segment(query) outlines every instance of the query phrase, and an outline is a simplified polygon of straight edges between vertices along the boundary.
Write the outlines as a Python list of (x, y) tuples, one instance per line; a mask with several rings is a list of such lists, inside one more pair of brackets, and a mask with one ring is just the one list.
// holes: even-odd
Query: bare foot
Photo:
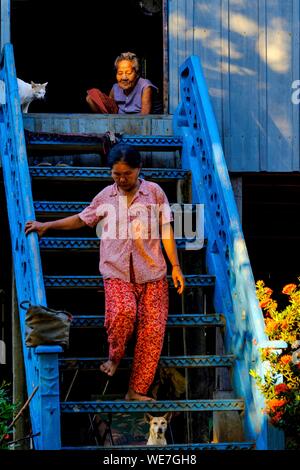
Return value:
[(140, 394), (129, 388), (129, 389), (126, 395), (125, 396), (125, 400), (128, 401), (155, 401), (154, 399), (145, 395)]
[(107, 361), (100, 365), (100, 370), (105, 373), (109, 376), (113, 376), (119, 364), (111, 360), (107, 360)]

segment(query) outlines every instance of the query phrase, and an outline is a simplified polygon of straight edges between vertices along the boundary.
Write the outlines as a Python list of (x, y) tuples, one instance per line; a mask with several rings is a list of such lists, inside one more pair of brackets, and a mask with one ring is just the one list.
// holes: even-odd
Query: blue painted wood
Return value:
[[(45, 275), (44, 278), (45, 288), (93, 288), (97, 289), (101, 286), (103, 286), (103, 277), (98, 275), (87, 276), (83, 275), (74, 275), (70, 276), (64, 275)], [(185, 281), (186, 287), (213, 287), (215, 281), (214, 276), (207, 275), (203, 274), (185, 274)], [(173, 287), (172, 277), (169, 274), (167, 277), (171, 287)]]
[(237, 167), (243, 170), (246, 164), (248, 171), (256, 171), (259, 167), (259, 144), (260, 134), (259, 111), (259, 89), (256, 72), (260, 66), (260, 58), (256, 51), (257, 43), (259, 37), (258, 20), (258, 6), (259, 0), (252, 0), (250, 8), (246, 1), (233, 4), (228, 0), (228, 10), (224, 13), (230, 15), (224, 33), (227, 32), (228, 50), (223, 62), (228, 63), (228, 74), (226, 94), (227, 98), (224, 104), (227, 108), (225, 115), (229, 121), (223, 123), (228, 131), (225, 135), (226, 144), (225, 149), (229, 158), (229, 166), (234, 172)]
[(114, 401), (92, 402), (61, 402), (61, 412), (66, 413), (80, 413), (111, 412), (115, 413), (122, 412), (149, 412), (186, 411), (196, 411), (200, 412), (209, 411), (240, 411), (244, 410), (244, 401), (240, 399), (203, 400), (199, 400), (158, 401)]
[(238, 356), (233, 375), (236, 396), (244, 396), (246, 400), (245, 419), (246, 437), (255, 440), (259, 449), (268, 449), (267, 430), (267, 417), (260, 412), (264, 405), (264, 401), (249, 373), (250, 368), (261, 367), (259, 347), (267, 342), (264, 326), (263, 316), (257, 300), (254, 281), (240, 222), (216, 124), (200, 62), (197, 56), (192, 56), (182, 65), (180, 72), (182, 101), (174, 117), (174, 128), (185, 137), (182, 158), (183, 168), (191, 170), (194, 202), (205, 204), (205, 236), (209, 239), (206, 251), (206, 260), (208, 272), (216, 276), (214, 303), (216, 311), (223, 311), (226, 319), (226, 350)]
[[(34, 304), (40, 304), (47, 305), (37, 235), (32, 234), (25, 238), (24, 227), (27, 220), (35, 218), (32, 197), (30, 177), (28, 167), (25, 142), (12, 45), (6, 43), (0, 65), (0, 80), (4, 81), (6, 93), (6, 103), (0, 107), (0, 150), (2, 161), (4, 182), (8, 213), (18, 303), (27, 300)], [(33, 434), (40, 434), (34, 438), (35, 448), (60, 449), (60, 426), (59, 413), (53, 413), (53, 408), (59, 409), (59, 395), (52, 390), (58, 388), (58, 376), (52, 375), (56, 365), (57, 370), (58, 354), (62, 348), (53, 347), (44, 352), (40, 350), (38, 355), (34, 348), (27, 348), (25, 344), (25, 311), (21, 309), (19, 311), (28, 396), (38, 387), (37, 391), (30, 402), (30, 414)], [(51, 376), (51, 389), (48, 380)]]
[[(64, 167), (56, 166), (53, 167), (49, 166), (29, 166), (31, 176), (36, 179), (48, 178), (59, 179), (74, 179), (78, 180), (91, 179), (104, 180), (112, 181), (111, 172), (110, 168), (100, 167), (82, 167), (68, 166)], [(186, 179), (190, 172), (181, 169), (171, 168), (145, 168), (141, 170), (140, 175), (143, 178), (159, 181), (176, 180)]]
[(120, 138), (120, 143), (132, 145), (140, 149), (140, 150), (152, 148), (150, 149), (153, 151), (157, 149), (170, 150), (181, 149), (182, 145), (182, 140), (181, 136), (164, 136), (166, 135), (161, 136), (157, 135), (153, 136), (143, 136), (127, 135), (123, 135), (121, 139)]
[(5, 44), (10, 43), (10, 0), (1, 0), (0, 3), (0, 54)]
[[(187, 368), (212, 367), (230, 367), (234, 364), (235, 356), (231, 355), (203, 355), (199, 356), (178, 356), (174, 357), (170, 356), (160, 356), (159, 367), (170, 368), (170, 367)], [(92, 370), (99, 371), (100, 365), (107, 359), (103, 357), (95, 358), (83, 358), (78, 357), (74, 358), (68, 358), (60, 359), (59, 362), (60, 369), (67, 370), (79, 368), (81, 370)], [(124, 357), (120, 363), (119, 368), (128, 368), (132, 363), (132, 358)]]
[[(77, 251), (75, 250), (99, 251), (100, 239), (96, 237), (85, 237), (87, 238), (73, 237), (64, 238), (58, 237), (46, 237), (39, 240), (40, 248), (44, 251), (66, 250), (70, 250)], [(192, 241), (188, 241), (184, 238), (182, 239), (176, 239), (177, 249), (187, 249), (187, 246), (191, 246)], [(204, 245), (208, 242), (204, 240)], [(200, 248), (198, 244), (199, 250)]]
[[(297, 107), (299, 116), (299, 106), (293, 104), (291, 100), (292, 91), (291, 86), (294, 80), (299, 78), (299, 70), (294, 70), (292, 66), (292, 60), (293, 54), (299, 55), (299, 44), (296, 51), (292, 51), (292, 37), (294, 33), (293, 29), (292, 4), (295, 3), (290, 1), (284, 2), (277, 1), (271, 3), (266, 1), (266, 23), (265, 27), (267, 56), (267, 117), (266, 119), (268, 139), (266, 162), (268, 171), (279, 171), (288, 172), (293, 171), (293, 145), (294, 133), (298, 134), (297, 140), (299, 141), (299, 127), (295, 128), (293, 122), (293, 109)], [(297, 170), (299, 171), (299, 152)], [(299, 16), (296, 20), (299, 25)], [(298, 145), (295, 150), (298, 151)]]
[[(212, 327), (225, 326), (222, 316), (219, 314), (192, 314), (194, 315), (186, 314), (182, 315), (168, 314), (167, 325), (169, 327), (197, 327), (195, 326)], [(104, 325), (104, 316), (96, 315), (77, 315), (73, 317), (71, 325), (72, 328), (103, 327)]]
[[(34, 208), (36, 213), (40, 214), (47, 214), (47, 216), (51, 216), (51, 214), (64, 213), (77, 213), (81, 211), (87, 207), (91, 203), (84, 201), (67, 201), (69, 202), (61, 201), (34, 201)], [(190, 213), (196, 211), (196, 205), (187, 204), (171, 203), (170, 206), (172, 211), (175, 212), (180, 208), (182, 215), (185, 211)]]
[(299, 1), (265, 0), (237, 1), (223, 0), (169, 0), (169, 39), (170, 113), (174, 113), (180, 100), (178, 77), (179, 65), (191, 54), (199, 56), (209, 88), (209, 92), (215, 112), (229, 171), (234, 172), (266, 171), (271, 172), (288, 172), (300, 170), (299, 133), (299, 105), (294, 105), (291, 101), (293, 81), (299, 79)]

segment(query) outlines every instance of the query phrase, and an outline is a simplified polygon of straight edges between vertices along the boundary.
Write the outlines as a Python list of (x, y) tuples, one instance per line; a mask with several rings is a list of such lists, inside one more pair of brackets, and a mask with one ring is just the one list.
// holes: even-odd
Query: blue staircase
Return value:
[[(262, 367), (258, 348), (267, 345), (262, 314), (256, 298), (254, 281), (214, 117), (198, 57), (190, 57), (182, 66), (180, 72), (182, 100), (174, 117), (174, 136), (145, 136), (123, 135), (121, 139), (144, 152), (168, 152), (176, 156), (174, 168), (144, 168), (143, 177), (160, 182), (172, 203), (188, 203), (193, 217), (197, 204), (204, 204), (205, 218), (205, 239), (197, 246), (183, 236), (176, 240), (187, 284), (183, 299), (179, 299), (170, 282), (170, 312), (165, 343), (158, 370), (175, 370), (186, 384), (181, 395), (160, 397), (154, 402), (124, 402), (122, 389), (131, 361), (130, 355), (123, 360), (115, 376), (108, 383), (99, 370), (99, 365), (106, 353), (103, 312), (104, 308), (102, 279), (98, 272), (97, 254), (100, 240), (88, 228), (68, 236), (59, 232), (39, 241), (36, 234), (24, 236), (24, 224), (28, 220), (63, 216), (80, 211), (109, 180), (110, 172), (106, 166), (28, 165), (28, 156), (47, 154), (51, 163), (51, 155), (63, 154), (64, 162), (76, 151), (84, 154), (100, 150), (96, 135), (73, 135), (27, 131), (25, 137), (18, 95), (12, 45), (6, 43), (1, 61), (0, 81), (4, 90), (0, 110), (1, 155), (11, 237), (18, 304), (27, 299), (32, 303), (70, 310), (74, 316), (69, 350), (64, 352), (60, 347), (46, 346), (27, 348), (25, 344), (25, 324), (24, 311), (19, 309), (28, 396), (34, 395), (29, 405), (35, 449), (102, 449), (79, 434), (89, 430), (95, 417), (127, 416), (172, 411), (176, 417), (172, 426), (175, 439), (168, 447), (175, 450), (216, 449), (281, 449), (282, 435), (269, 427), (266, 416), (261, 413), (264, 403), (249, 374), (250, 369)], [(240, 440), (219, 440), (217, 436), (226, 436), (224, 420), (229, 428), (240, 424)], [(176, 423), (185, 430), (176, 437)], [(204, 437), (197, 429), (211, 429)], [(129, 448), (128, 444), (121, 446), (115, 443), (112, 448)], [(279, 343), (269, 342), (270, 347), (280, 347)]]

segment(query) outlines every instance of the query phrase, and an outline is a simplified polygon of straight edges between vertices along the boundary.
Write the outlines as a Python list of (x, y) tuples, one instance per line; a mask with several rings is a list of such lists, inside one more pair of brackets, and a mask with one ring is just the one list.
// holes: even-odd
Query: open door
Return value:
[(115, 80), (114, 60), (121, 52), (130, 51), (135, 52), (141, 60), (142, 68), (142, 76), (151, 80), (159, 88), (165, 104), (166, 100), (164, 85), (164, 75), (166, 55), (164, 49), (164, 40), (166, 32), (166, 8), (167, 0), (119, 0), (73, 2), (65, 0), (12, 0), (12, 42), (14, 46), (17, 73), (18, 77), (28, 82), (33, 81), (39, 83), (48, 82), (46, 102), (32, 102), (29, 112), (74, 113), (90, 112), (85, 100), (87, 88), (97, 87), (108, 94)]

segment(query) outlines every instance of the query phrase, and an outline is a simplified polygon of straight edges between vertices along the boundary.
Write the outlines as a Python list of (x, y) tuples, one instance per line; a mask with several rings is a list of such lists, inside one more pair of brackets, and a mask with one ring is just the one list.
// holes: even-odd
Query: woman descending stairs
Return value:
[[(107, 376), (99, 371), (99, 365), (107, 355), (106, 338), (103, 327), (104, 304), (103, 281), (98, 272), (98, 238), (92, 230), (84, 227), (70, 236), (57, 232), (38, 241), (36, 234), (24, 235), (24, 227), (27, 220), (56, 218), (80, 212), (110, 180), (103, 147), (95, 133), (62, 133), (51, 127), (46, 132), (27, 132), (25, 138), (18, 100), (12, 49), (8, 43), (1, 66), (0, 79), (5, 83), (6, 101), (2, 106), (0, 123), (1, 153), (11, 235), (18, 304), (27, 299), (33, 303), (70, 311), (74, 317), (71, 330), (70, 349), (65, 351), (55, 346), (25, 347), (25, 315), (19, 310), (28, 395), (37, 389), (30, 406), (35, 449), (88, 448), (124, 445), (143, 447), (147, 440), (147, 430), (143, 426), (144, 414), (159, 415), (172, 411), (172, 418), (167, 437), (168, 447), (179, 449), (212, 449), (269, 448), (271, 440), (266, 419), (261, 413), (262, 403), (249, 376), (249, 369), (260, 364), (259, 348), (266, 340), (263, 328), (263, 319), (256, 299), (253, 278), (221, 147), (200, 65), (195, 58), (189, 59), (180, 70), (182, 101), (174, 118), (174, 135), (122, 135), (121, 140), (142, 150), (145, 164), (142, 173), (143, 178), (160, 182), (171, 204), (179, 235), (176, 241), (186, 282), (185, 294), (179, 300), (171, 281), (169, 285), (170, 303), (165, 342), (151, 393), (156, 397), (155, 401), (125, 401), (124, 396), (132, 354), (131, 344), (113, 379), (107, 380)], [(192, 221), (193, 230), (187, 230), (186, 220)], [(154, 156), (159, 152), (161, 165), (152, 165), (159, 160)], [(201, 225), (205, 211), (204, 233)]]
[[(142, 177), (154, 181), (158, 181), (165, 191), (173, 209), (187, 209), (181, 213), (181, 236), (176, 240), (185, 274), (186, 290), (182, 299), (176, 294), (169, 274), (170, 306), (167, 333), (163, 351), (152, 390), (156, 398), (155, 402), (130, 402), (124, 401), (128, 379), (128, 370), (132, 360), (130, 355), (122, 360), (114, 377), (107, 381), (107, 376), (99, 371), (99, 366), (105, 359), (107, 348), (106, 338), (103, 329), (104, 298), (102, 277), (98, 274), (98, 262), (99, 238), (87, 228), (69, 237), (54, 233), (40, 240), (45, 286), (49, 305), (70, 310), (74, 316), (71, 333), (70, 348), (59, 361), (61, 383), (62, 447), (92, 447), (101, 441), (100, 425), (94, 426), (98, 422), (110, 423), (111, 441), (104, 440), (105, 445), (145, 445), (148, 430), (142, 419), (146, 412), (156, 414), (173, 413), (171, 424), (174, 445), (183, 447), (250, 448), (254, 445), (248, 442), (212, 443), (214, 435), (213, 429), (213, 414), (230, 411), (238, 417), (244, 406), (243, 400), (235, 398), (213, 399), (216, 388), (216, 376), (222, 368), (229, 370), (234, 363), (234, 355), (214, 354), (216, 330), (224, 330), (223, 316), (206, 310), (212, 305), (211, 296), (214, 286), (214, 277), (206, 273), (203, 257), (205, 240), (185, 239), (183, 230), (188, 228), (185, 216), (196, 224), (197, 207), (184, 198), (190, 194), (190, 173), (180, 168), (182, 139), (175, 136), (125, 136), (120, 139), (144, 152), (144, 158), (149, 158), (145, 153), (165, 150), (174, 162), (174, 168), (143, 168)], [(97, 192), (107, 185), (110, 177), (107, 167), (68, 166), (68, 152), (73, 155), (75, 150), (74, 143), (70, 152), (70, 136), (52, 136), (52, 156), (50, 152), (51, 133), (27, 133), (29, 159), (31, 149), (35, 149), (35, 159), (42, 157), (47, 148), (47, 166), (43, 157), (40, 165), (30, 166), (36, 218), (41, 221), (77, 213), (89, 204), (90, 195)], [(63, 166), (52, 166), (53, 157), (64, 148)], [(83, 150), (85, 136), (73, 136)], [(133, 434), (130, 430), (134, 424), (140, 431)], [(181, 388), (176, 390), (176, 379), (182, 382)]]

